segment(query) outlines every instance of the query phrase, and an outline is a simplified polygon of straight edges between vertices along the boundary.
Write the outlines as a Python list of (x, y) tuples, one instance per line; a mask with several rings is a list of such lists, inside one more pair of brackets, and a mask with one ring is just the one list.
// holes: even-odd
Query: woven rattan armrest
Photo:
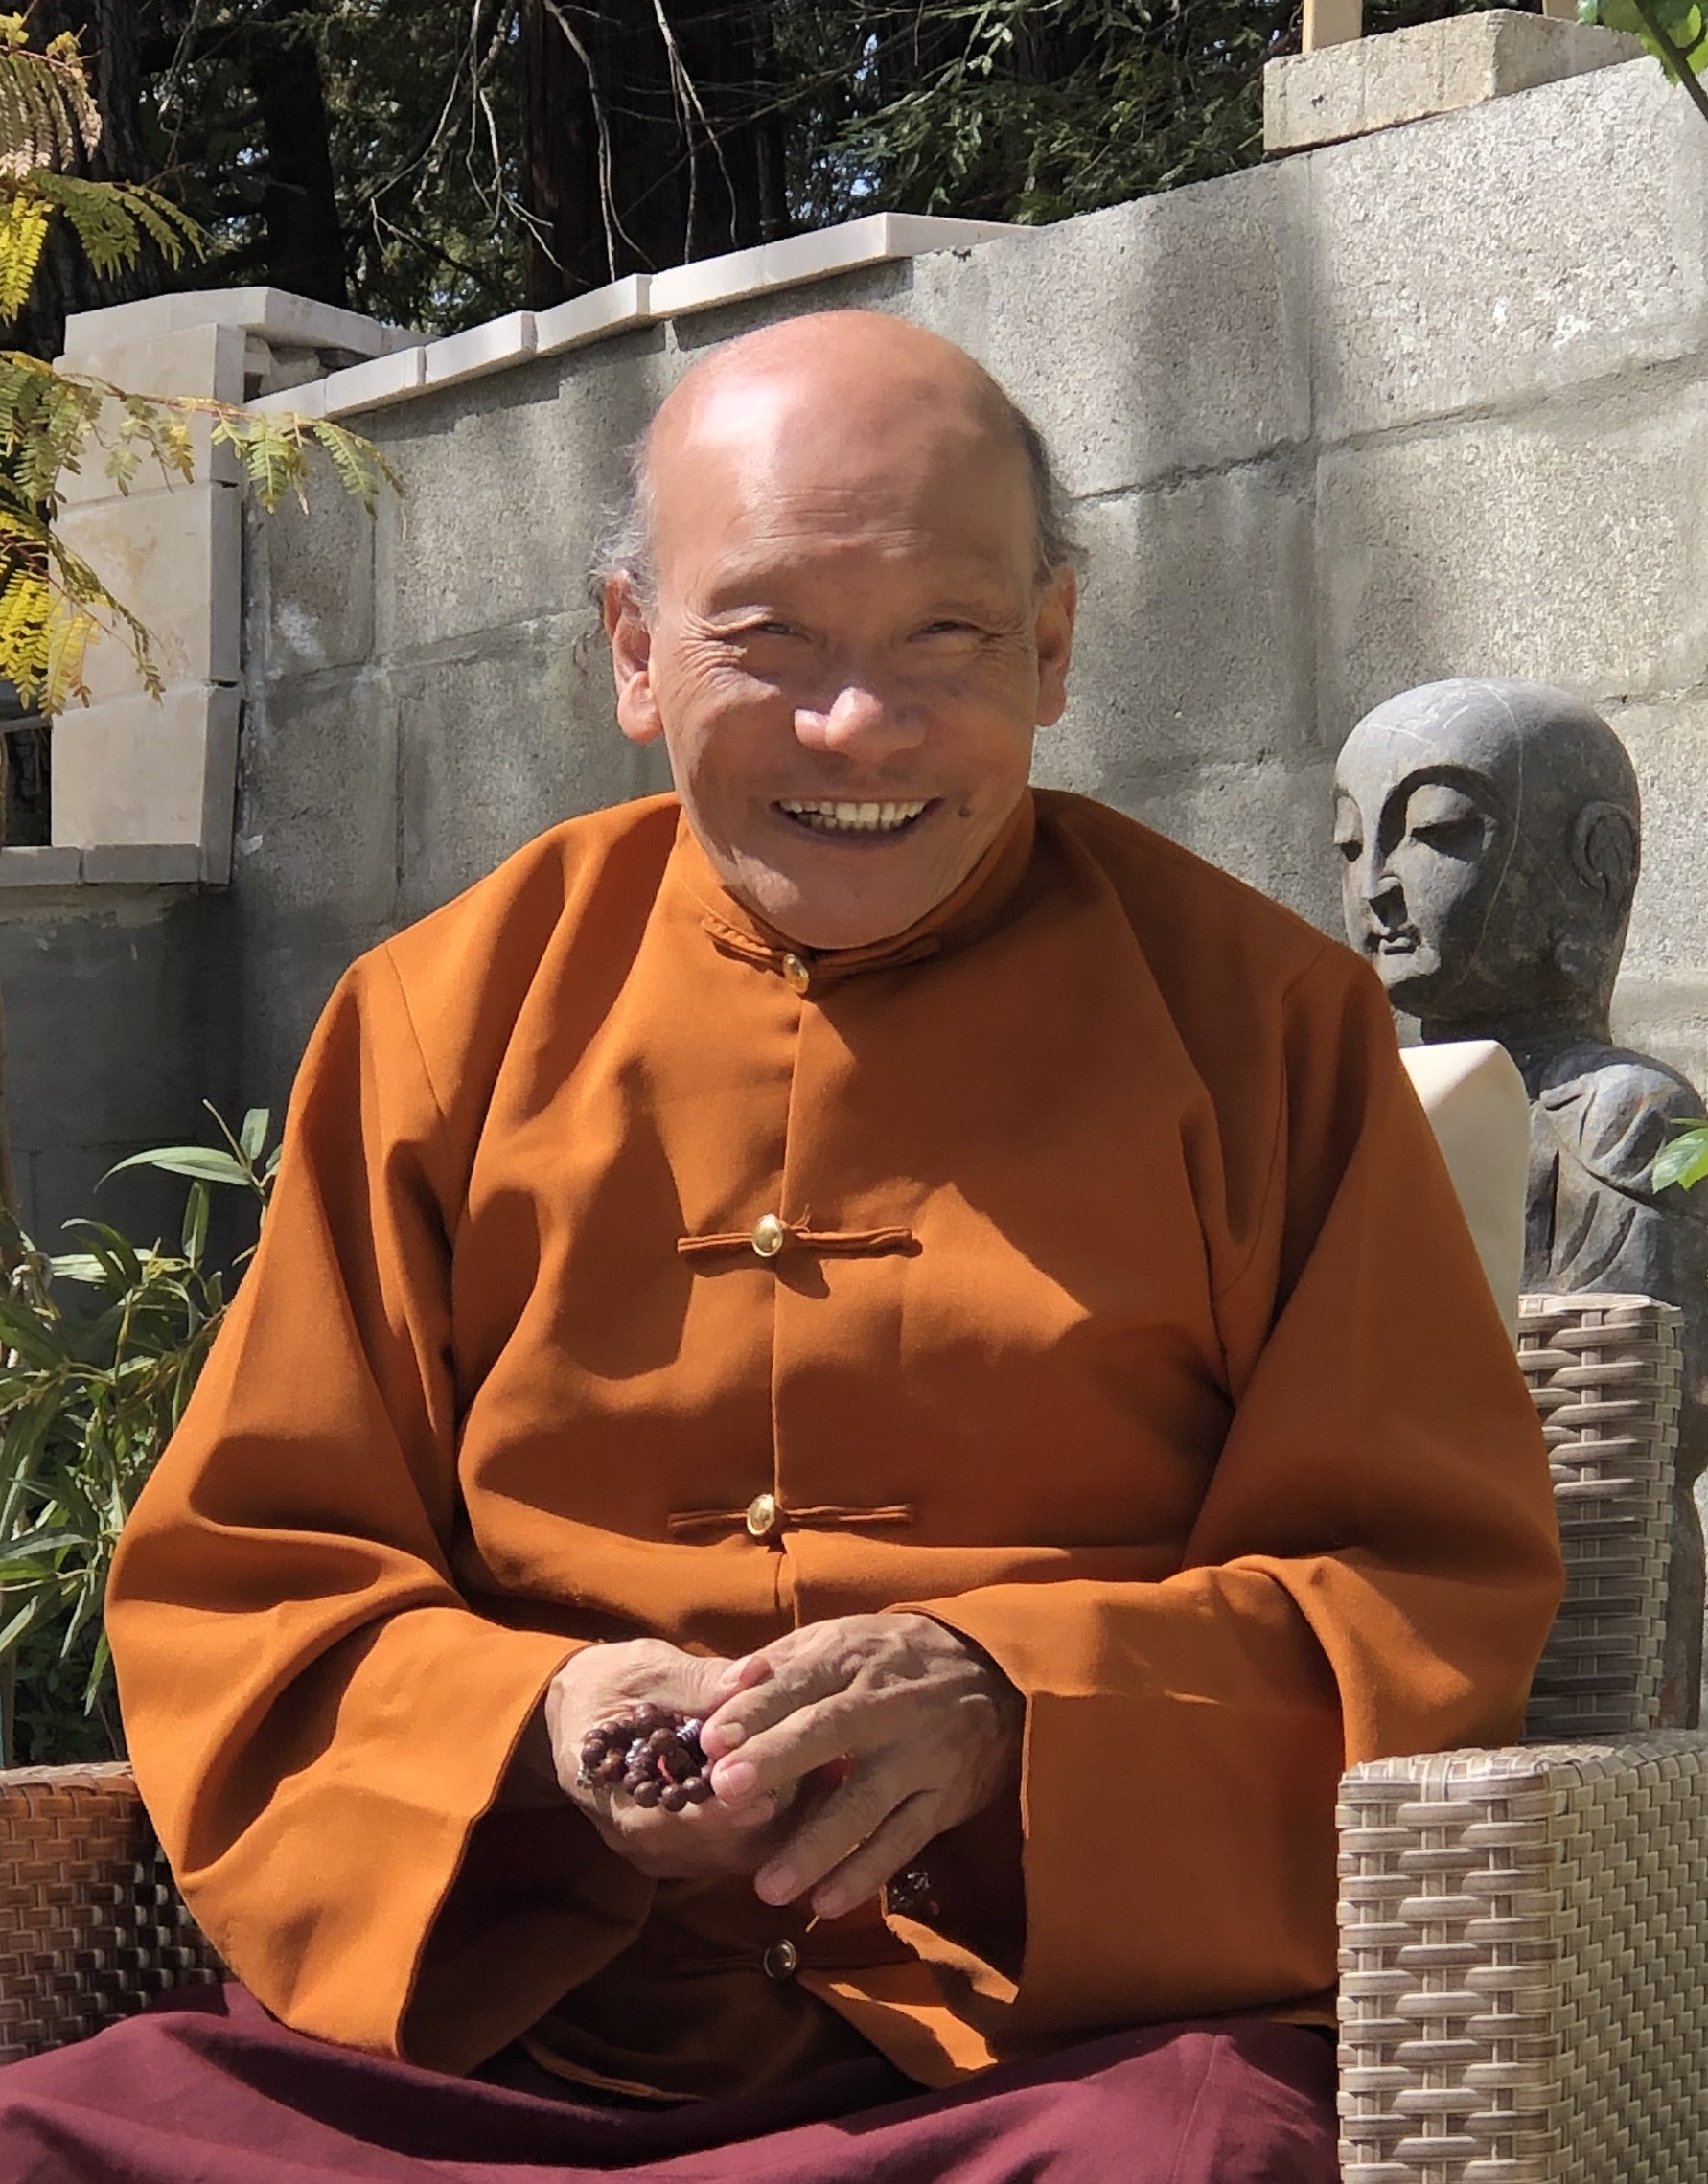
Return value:
[(1341, 1809), (1341, 2160), (1345, 2184), (1684, 2184), (1702, 2175), (1708, 2139), (1708, 1732), (1653, 1733), (1625, 1741), (1465, 1751), (1367, 1763), (1343, 1778)]
[(182, 1904), (127, 1765), (26, 1768), (0, 1775), (0, 2063), (82, 2038), (173, 1987), (219, 1978), (218, 1959)]

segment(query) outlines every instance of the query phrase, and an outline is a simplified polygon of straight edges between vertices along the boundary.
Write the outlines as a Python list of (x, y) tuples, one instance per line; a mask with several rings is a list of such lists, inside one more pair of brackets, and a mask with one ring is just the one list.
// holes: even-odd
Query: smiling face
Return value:
[(1489, 950), (1490, 920), (1511, 864), (1514, 827), (1509, 793), (1497, 776), (1407, 730), (1386, 727), (1374, 717), (1361, 725), (1342, 752), (1335, 784), (1335, 841), (1342, 860), (1343, 909), (1348, 936), (1372, 961), (1396, 1008), (1423, 1018), (1472, 1015), (1499, 1001), (1512, 966)]
[(959, 350), (892, 319), (849, 311), (796, 320), (734, 344), (690, 375), (661, 410), (649, 448), (656, 588), (646, 603), (623, 576), (608, 586), (606, 608), (622, 728), (636, 743), (663, 737), (687, 818), (727, 887), (777, 930), (811, 950), (860, 947), (903, 931), (951, 895), (1002, 831), (1027, 787), (1034, 728), (1061, 714), (1075, 603), (1071, 570), (1040, 584), (1029, 466), (990, 383)]

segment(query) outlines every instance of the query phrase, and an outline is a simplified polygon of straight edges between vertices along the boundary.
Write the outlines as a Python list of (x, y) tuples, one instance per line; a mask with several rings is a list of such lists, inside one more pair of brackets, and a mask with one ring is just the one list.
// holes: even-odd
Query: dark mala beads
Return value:
[(581, 1782), (613, 1790), (621, 1788), (641, 1807), (678, 1812), (712, 1797), (705, 1756), (700, 1742), (701, 1720), (648, 1702), (626, 1714), (604, 1721), (588, 1734), (581, 1748)]

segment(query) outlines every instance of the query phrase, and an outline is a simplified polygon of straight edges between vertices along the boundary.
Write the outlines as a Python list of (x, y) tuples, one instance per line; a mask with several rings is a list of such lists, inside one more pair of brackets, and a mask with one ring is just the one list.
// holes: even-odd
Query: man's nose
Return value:
[(851, 678), (842, 684), (826, 705), (797, 707), (794, 720), (796, 738), (807, 748), (854, 757), (886, 756), (916, 746), (923, 738), (923, 722), (915, 707), (862, 679)]

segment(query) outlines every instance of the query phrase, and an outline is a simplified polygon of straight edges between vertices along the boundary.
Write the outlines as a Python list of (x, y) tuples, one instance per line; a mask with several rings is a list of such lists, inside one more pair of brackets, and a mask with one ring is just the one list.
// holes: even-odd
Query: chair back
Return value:
[(1672, 1546), (1673, 1490), (1681, 1388), (1681, 1313), (1677, 1307), (1640, 1295), (1530, 1295), (1519, 1300), (1518, 1357), (1542, 1421), (1553, 1474), (1567, 1572), (1567, 1590), (1534, 1682), (1525, 1729), (1526, 1740), (1553, 1743), (1644, 1733), (1660, 1725), (1667, 1585)]

